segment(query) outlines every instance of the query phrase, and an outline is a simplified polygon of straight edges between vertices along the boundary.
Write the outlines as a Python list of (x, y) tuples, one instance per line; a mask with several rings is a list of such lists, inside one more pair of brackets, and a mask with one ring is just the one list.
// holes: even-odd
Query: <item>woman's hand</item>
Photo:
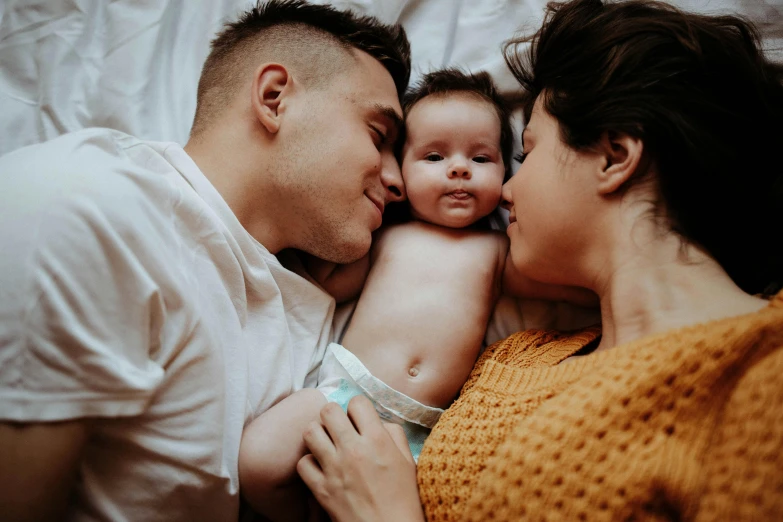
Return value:
[(347, 416), (337, 404), (329, 403), (321, 411), (321, 424), (314, 422), (304, 431), (304, 440), (311, 453), (299, 461), (297, 471), (316, 498), (335, 522), (425, 521), (419, 498), (416, 479), (416, 468), (401, 426), (382, 423), (370, 401), (365, 396), (357, 396), (350, 401)]

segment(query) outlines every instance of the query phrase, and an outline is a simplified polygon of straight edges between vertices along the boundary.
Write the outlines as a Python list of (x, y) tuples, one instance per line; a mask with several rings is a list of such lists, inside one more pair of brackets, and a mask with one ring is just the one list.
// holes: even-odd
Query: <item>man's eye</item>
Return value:
[(486, 163), (490, 161), (488, 157), (484, 156), (478, 156), (473, 158), (473, 161), (477, 163)]
[(523, 153), (515, 155), (513, 159), (519, 163), (523, 163), (526, 158), (528, 154), (526, 153)]
[(436, 153), (430, 153), (425, 156), (425, 159), (428, 161), (434, 162), (442, 160), (443, 158), (442, 156)]
[(371, 127), (377, 139), (378, 140), (375, 140), (378, 147), (386, 143), (387, 136), (381, 131), (375, 127)]

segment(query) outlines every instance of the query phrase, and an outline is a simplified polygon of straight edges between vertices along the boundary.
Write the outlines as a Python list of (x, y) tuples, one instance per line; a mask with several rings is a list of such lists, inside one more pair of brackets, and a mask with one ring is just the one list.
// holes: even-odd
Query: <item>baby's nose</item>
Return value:
[(450, 170), (450, 177), (457, 178), (470, 178), (471, 174), (469, 167), (465, 165), (453, 165)]

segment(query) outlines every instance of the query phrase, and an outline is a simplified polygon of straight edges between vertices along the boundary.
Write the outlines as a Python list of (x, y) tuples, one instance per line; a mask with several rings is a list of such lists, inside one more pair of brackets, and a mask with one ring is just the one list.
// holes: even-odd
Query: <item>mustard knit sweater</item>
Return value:
[(783, 292), (760, 312), (656, 335), (557, 365), (599, 337), (597, 327), (572, 334), (537, 331), (521, 332), (488, 348), (478, 361), (458, 400), (445, 412), (425, 444), (417, 467), (420, 493), (428, 521), (603, 520), (783, 520)]

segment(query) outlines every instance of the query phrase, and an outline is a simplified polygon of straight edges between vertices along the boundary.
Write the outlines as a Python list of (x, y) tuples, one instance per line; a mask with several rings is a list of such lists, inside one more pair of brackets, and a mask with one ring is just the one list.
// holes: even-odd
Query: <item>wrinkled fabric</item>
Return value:
[[(209, 43), (224, 21), (231, 20), (254, 3), (249, 0), (211, 0), (207, 2), (176, 0), (5, 0), (0, 1), (0, 154), (88, 127), (106, 127), (120, 130), (143, 139), (186, 143), (195, 111), (197, 82), (209, 49)], [(471, 71), (488, 70), (504, 92), (518, 88), (501, 55), (502, 43), (520, 29), (530, 33), (541, 25), (546, 0), (314, 0), (376, 16), (386, 23), (399, 22), (405, 27), (412, 44), (412, 83), (429, 70), (458, 65)], [(587, 316), (563, 304), (504, 300), (490, 322), (486, 339), (487, 345), (523, 328), (577, 328), (592, 323), (596, 315)], [(758, 24), (773, 59), (783, 62), (783, 0), (675, 0), (675, 5), (703, 12), (739, 12)], [(350, 306), (338, 311), (334, 337), (338, 340), (351, 310)], [(515, 119), (515, 129), (521, 130), (521, 118)]]
[[(184, 0), (6, 0), (0, 3), (0, 154), (87, 127), (109, 127), (141, 138), (186, 143), (195, 110), (197, 81), (209, 48), (209, 41), (225, 20), (232, 19), (253, 3), (248, 0), (212, 0), (208, 2), (188, 2)], [(515, 82), (506, 69), (500, 52), (501, 44), (518, 29), (534, 30), (540, 25), (546, 0), (333, 0), (333, 5), (377, 16), (385, 22), (401, 22), (406, 28), (412, 43), (413, 81), (428, 70), (458, 64), (471, 70), (489, 70), (504, 90), (515, 89)], [(783, 2), (779, 0), (678, 0), (675, 4), (705, 12), (738, 11), (758, 23), (770, 46), (777, 47), (776, 56), (783, 59)]]

